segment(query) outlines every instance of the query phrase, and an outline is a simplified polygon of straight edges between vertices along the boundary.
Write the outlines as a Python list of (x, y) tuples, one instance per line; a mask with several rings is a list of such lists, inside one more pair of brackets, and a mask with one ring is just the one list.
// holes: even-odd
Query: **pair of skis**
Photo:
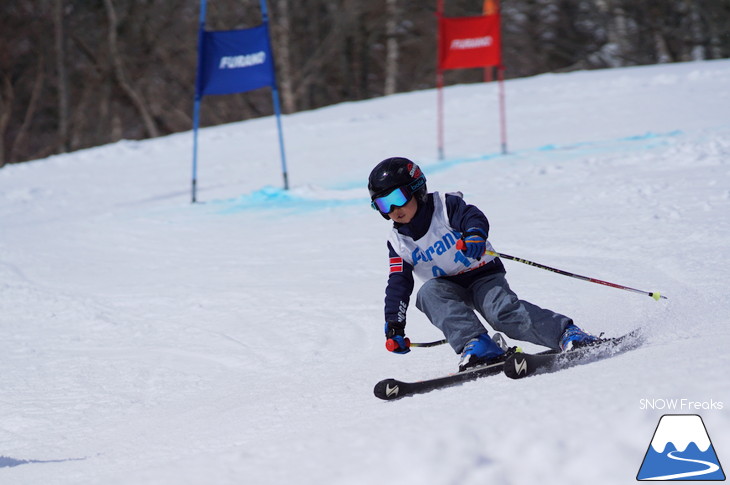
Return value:
[[(374, 389), (375, 396), (384, 400), (391, 400), (453, 386), (484, 377), (503, 373), (514, 380), (540, 374), (556, 372), (560, 370), (605, 359), (639, 347), (644, 342), (641, 333), (638, 329), (621, 336), (602, 340), (595, 344), (564, 352), (550, 351), (534, 354), (510, 351), (504, 361), (475, 367), (465, 371), (431, 379), (414, 382), (406, 382), (394, 379), (385, 379), (377, 383)], [(494, 340), (504, 348), (506, 344), (498, 333)]]

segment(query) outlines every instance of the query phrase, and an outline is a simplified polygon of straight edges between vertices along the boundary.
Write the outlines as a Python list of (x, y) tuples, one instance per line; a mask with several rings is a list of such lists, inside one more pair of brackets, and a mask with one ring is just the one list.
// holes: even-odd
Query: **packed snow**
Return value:
[[(190, 204), (192, 133), (113, 144), (0, 169), (0, 483), (58, 485), (247, 484), (631, 484), (635, 478), (662, 414), (701, 414), (721, 463), (730, 464), (730, 296), (730, 60), (540, 75), (506, 82), (509, 154), (500, 154), (497, 86), (493, 83), (452, 86), (445, 90), (446, 160), (436, 159), (436, 92), (426, 90), (288, 115), (283, 118), (291, 191), (283, 191), (275, 120), (270, 117), (205, 129), (200, 132), (199, 204)], [(606, 360), (516, 382), (501, 375), (393, 402), (378, 401), (371, 389), (382, 378), (417, 380), (456, 371), (458, 356), (447, 346), (417, 348), (407, 355), (388, 354), (384, 346), (382, 309), (388, 262), (385, 241), (390, 225), (370, 208), (366, 183), (371, 167), (389, 156), (407, 156), (422, 165), (430, 190), (459, 191), (488, 215), (491, 240), (497, 251), (592, 277), (667, 295), (667, 301), (581, 281), (506, 260), (509, 284), (523, 298), (568, 315), (588, 331), (613, 336), (641, 327), (648, 339), (640, 349)], [(406, 334), (415, 342), (444, 337), (412, 305)]]

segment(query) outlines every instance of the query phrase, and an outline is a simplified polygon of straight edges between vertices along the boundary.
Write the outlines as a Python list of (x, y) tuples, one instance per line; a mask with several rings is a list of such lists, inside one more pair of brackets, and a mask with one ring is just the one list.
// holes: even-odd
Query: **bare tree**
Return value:
[(65, 59), (65, 50), (64, 4), (63, 0), (54, 0), (54, 9), (53, 13), (54, 25), (54, 42), (56, 65), (56, 69), (58, 92), (58, 149), (61, 153), (69, 151), (69, 101), (68, 76)]
[(384, 95), (395, 94), (397, 87), (399, 56), (398, 28), (399, 20), (399, 11), (398, 0), (386, 0), (386, 35), (387, 39), (386, 50), (385, 75), (385, 80)]
[(685, 1), (689, 10), (688, 20), (690, 35), (690, 51), (687, 60), (697, 61), (706, 59), (706, 54), (705, 41), (706, 37), (702, 20), (701, 18), (699, 6), (693, 2), (689, 2)]
[(13, 107), (14, 97), (14, 90), (9, 75), (4, 75), (2, 78), (2, 84), (0, 92), (0, 167), (4, 166), (6, 162), (5, 155), (5, 149), (4, 136), (9, 126)]
[(290, 36), (291, 26), (288, 0), (277, 0), (277, 23), (274, 29), (276, 41), (276, 53), (275, 57), (279, 70), (279, 76), (277, 76), (282, 98), (283, 109), (285, 113), (292, 113), (296, 110), (296, 106), (292, 84), (292, 72), (290, 46), (291, 41)]
[(148, 137), (155, 137), (159, 136), (159, 131), (149, 111), (143, 98), (135, 89), (127, 77), (118, 47), (117, 36), (118, 21), (113, 2), (113, 0), (104, 0), (108, 18), (108, 45), (110, 53), (110, 57), (114, 68), (115, 80), (133, 104), (139, 113), (144, 123)]
[[(30, 99), (26, 107), (22, 122), (12, 143), (9, 153), (9, 160), (15, 160), (20, 149), (25, 143), (28, 136), (30, 126), (36, 112), (40, 99), (45, 78), (43, 69), (43, 65), (45, 61), (44, 57), (40, 56), (38, 60), (35, 78), (32, 89)], [(0, 154), (3, 152), (0, 149)]]

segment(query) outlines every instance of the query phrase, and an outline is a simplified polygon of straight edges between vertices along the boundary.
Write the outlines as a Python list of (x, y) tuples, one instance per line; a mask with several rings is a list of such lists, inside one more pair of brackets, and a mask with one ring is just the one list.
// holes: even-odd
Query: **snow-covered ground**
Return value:
[[(269, 118), (204, 129), (200, 137), (199, 204), (188, 203), (192, 138), (190, 132), (147, 141), (127, 141), (1, 169), (0, 181), (0, 483), (105, 485), (190, 484), (631, 484), (635, 478), (660, 417), (666, 413), (701, 414), (721, 463), (730, 464), (730, 296), (730, 60), (539, 76), (506, 83), (510, 154), (500, 156), (496, 84), (457, 86), (446, 89), (446, 161), (436, 161), (434, 90), (410, 93), (285, 116), (284, 127), (292, 191), (282, 192), (275, 122)], [(608, 360), (518, 382), (499, 376), (391, 403), (373, 397), (373, 384), (386, 377), (416, 380), (455, 370), (458, 358), (446, 345), (395, 356), (384, 349), (382, 303), (388, 265), (385, 245), (388, 223), (370, 209), (365, 179), (379, 160), (396, 155), (411, 157), (425, 170), (430, 190), (459, 191), (485, 211), (492, 225), (490, 238), (498, 251), (579, 273), (667, 295), (662, 301), (553, 274), (507, 261), (509, 283), (524, 298), (571, 316), (588, 331), (617, 335), (639, 326), (647, 330), (648, 342), (641, 349)], [(415, 342), (443, 338), (415, 308), (410, 309), (407, 332)], [(673, 398), (680, 399), (677, 409), (651, 409)]]

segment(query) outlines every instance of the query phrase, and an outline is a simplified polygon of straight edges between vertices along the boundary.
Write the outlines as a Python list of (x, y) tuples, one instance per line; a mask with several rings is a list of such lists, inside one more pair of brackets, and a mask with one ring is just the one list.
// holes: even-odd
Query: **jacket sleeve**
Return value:
[(409, 303), (410, 297), (414, 288), (413, 267), (399, 256), (393, 248), (390, 242), (388, 243), (390, 266), (390, 271), (385, 292), (385, 321), (405, 324), (406, 320), (406, 313)]
[(463, 233), (473, 228), (481, 229), (487, 238), (489, 233), (489, 223), (487, 218), (481, 210), (475, 206), (468, 204), (460, 197), (456, 195), (446, 194), (446, 201), (447, 213), (449, 220), (449, 224), (456, 230)]

